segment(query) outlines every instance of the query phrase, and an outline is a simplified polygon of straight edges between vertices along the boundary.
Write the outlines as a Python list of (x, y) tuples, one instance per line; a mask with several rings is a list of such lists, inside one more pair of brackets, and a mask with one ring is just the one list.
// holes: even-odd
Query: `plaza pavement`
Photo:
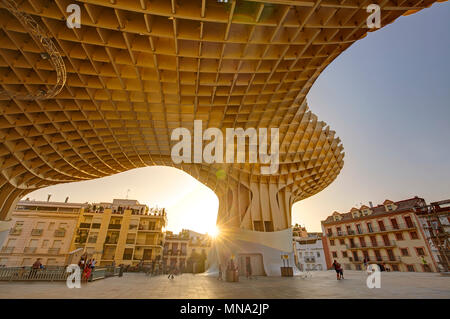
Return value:
[(173, 280), (168, 280), (166, 276), (149, 277), (140, 273), (125, 273), (123, 277), (114, 277), (83, 284), (81, 289), (69, 289), (64, 282), (0, 282), (0, 298), (87, 298), (91, 299), (100, 298), (173, 298), (188, 299), (221, 298), (262, 298), (266, 299), (283, 298), (394, 298), (440, 298), (450, 299), (450, 277), (444, 277), (435, 273), (403, 273), (395, 272), (387, 273), (383, 272), (381, 279), (381, 288), (368, 289), (366, 285), (367, 276), (364, 272), (352, 271), (345, 271), (345, 280), (337, 281), (333, 270), (324, 272), (313, 272), (311, 279), (272, 277), (260, 277), (251, 280), (241, 277), (240, 282), (234, 283), (219, 281), (215, 278), (199, 274), (195, 275), (185, 274), (178, 276)]

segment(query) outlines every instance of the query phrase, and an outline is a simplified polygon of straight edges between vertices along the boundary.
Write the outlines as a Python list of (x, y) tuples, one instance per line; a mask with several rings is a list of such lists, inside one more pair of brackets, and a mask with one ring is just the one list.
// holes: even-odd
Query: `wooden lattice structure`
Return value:
[[(308, 110), (306, 96), (315, 80), (326, 66), (353, 43), (367, 35), (367, 6), (373, 1), (355, 0), (285, 0), (231, 1), (224, 3), (212, 0), (15, 0), (18, 10), (31, 16), (53, 42), (63, 59), (66, 71), (65, 85), (56, 97), (49, 99), (21, 99), (16, 96), (45, 92), (58, 83), (54, 66), (21, 22), (5, 6), (3, 1), (0, 10), (0, 85), (4, 94), (0, 96), (0, 219), (4, 219), (17, 199), (34, 190), (54, 184), (93, 179), (140, 167), (152, 165), (171, 165), (187, 172), (215, 191), (220, 200), (219, 221), (241, 228), (266, 231), (285, 229), (291, 226), (291, 208), (293, 203), (313, 195), (325, 188), (336, 178), (343, 166), (343, 146), (333, 131)], [(278, 127), (280, 131), (280, 167), (277, 175), (261, 176), (259, 164), (173, 164), (170, 157), (171, 146), (170, 131), (178, 127), (193, 128), (193, 120), (202, 120), (204, 127), (256, 127)], [(398, 1), (378, 1), (381, 8), (381, 25), (385, 26), (400, 17), (430, 6), (435, 0)], [(66, 8), (71, 2), (81, 6), (81, 28), (68, 29)], [(216, 174), (221, 169), (226, 174)]]

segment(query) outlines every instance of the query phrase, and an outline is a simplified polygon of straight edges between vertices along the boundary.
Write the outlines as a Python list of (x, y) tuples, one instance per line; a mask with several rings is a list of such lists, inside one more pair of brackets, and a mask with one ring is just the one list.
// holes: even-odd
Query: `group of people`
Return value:
[(82, 272), (82, 282), (87, 282), (96, 266), (96, 261), (94, 258), (87, 260), (85, 256), (82, 256), (78, 264), (79, 267)]

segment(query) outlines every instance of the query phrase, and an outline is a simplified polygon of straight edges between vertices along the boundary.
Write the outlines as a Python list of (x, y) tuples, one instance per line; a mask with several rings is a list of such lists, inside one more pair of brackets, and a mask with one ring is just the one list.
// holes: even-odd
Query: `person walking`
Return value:
[(96, 264), (96, 260), (93, 258), (91, 262), (91, 266), (92, 272), (95, 268)]
[(250, 259), (247, 259), (246, 264), (246, 273), (247, 279), (251, 279), (252, 273), (251, 263)]
[(341, 266), (340, 263), (338, 263), (335, 259), (332, 265), (336, 272), (337, 278), (337, 280), (344, 279), (343, 276), (343, 271)]
[(169, 273), (168, 278), (169, 279), (173, 280), (174, 278), (174, 272), (173, 267), (172, 265), (169, 269)]
[(220, 263), (218, 267), (219, 268), (219, 272), (218, 277), (217, 279), (220, 280), (224, 279), (221, 277), (223, 277), (222, 270), (222, 266)]

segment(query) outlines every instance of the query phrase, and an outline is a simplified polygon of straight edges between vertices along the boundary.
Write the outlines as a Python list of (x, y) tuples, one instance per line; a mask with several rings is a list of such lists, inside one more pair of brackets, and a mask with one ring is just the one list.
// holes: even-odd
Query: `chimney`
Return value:
[(47, 202), (49, 202), (52, 195), (53, 194), (48, 194)]
[(69, 196), (67, 196), (65, 200), (65, 203), (67, 203), (69, 199)]
[(371, 209), (373, 209), (373, 205), (372, 201), (369, 201), (369, 205)]

